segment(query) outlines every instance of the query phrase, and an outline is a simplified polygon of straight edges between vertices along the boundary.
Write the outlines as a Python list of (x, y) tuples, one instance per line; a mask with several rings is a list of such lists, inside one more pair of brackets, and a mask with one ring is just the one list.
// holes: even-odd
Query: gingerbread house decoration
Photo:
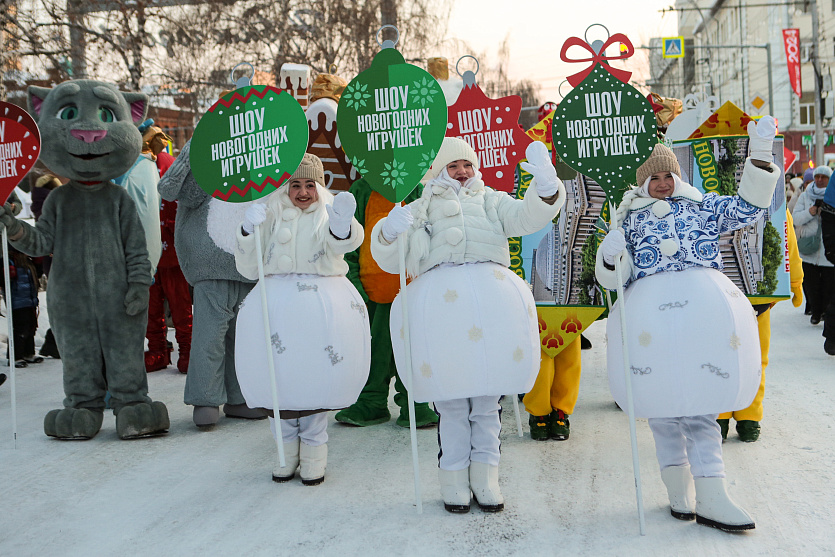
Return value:
[(307, 152), (318, 156), (323, 164), (326, 183), (322, 185), (333, 191), (347, 191), (353, 182), (360, 177), (344, 153), (336, 128), (337, 108), (338, 104), (333, 98), (323, 97), (312, 102), (306, 111), (309, 129), (309, 140)]
[(305, 110), (309, 106), (309, 93), (311, 69), (308, 65), (291, 63), (285, 63), (280, 67), (278, 88), (286, 91), (292, 95)]

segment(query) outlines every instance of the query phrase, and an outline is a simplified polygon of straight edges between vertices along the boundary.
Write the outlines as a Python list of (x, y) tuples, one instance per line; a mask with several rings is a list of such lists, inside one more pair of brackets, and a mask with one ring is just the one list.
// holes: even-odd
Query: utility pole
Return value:
[(825, 141), (823, 128), (824, 106), (822, 95), (822, 79), (818, 49), (819, 31), (819, 19), (818, 4), (817, 0), (811, 0), (810, 2), (812, 21), (812, 34), (811, 55), (814, 73), (815, 121), (815, 149), (814, 158), (815, 166), (820, 166), (824, 164), (824, 149)]

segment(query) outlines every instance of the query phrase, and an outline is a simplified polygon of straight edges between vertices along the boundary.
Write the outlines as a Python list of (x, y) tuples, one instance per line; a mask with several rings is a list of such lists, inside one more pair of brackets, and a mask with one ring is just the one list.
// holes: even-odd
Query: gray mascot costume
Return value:
[(42, 159), (52, 172), (70, 178), (70, 183), (52, 192), (35, 227), (14, 219), (7, 206), (0, 210), (0, 222), (7, 228), (12, 245), (31, 256), (53, 255), (48, 296), (50, 319), (63, 363), (64, 409), (50, 411), (44, 419), (45, 434), (62, 439), (90, 439), (101, 429), (106, 391), (111, 393), (118, 437), (125, 439), (161, 434), (169, 428), (168, 410), (163, 403), (150, 401), (143, 357), (151, 272), (144, 232), (134, 203), (125, 190), (108, 180), (125, 173), (138, 158), (143, 141), (136, 125), (144, 120), (148, 96), (138, 93), (122, 93), (112, 84), (89, 80), (68, 81), (51, 88), (29, 87), (29, 112), (37, 120), (42, 138)]
[(233, 253), (236, 247), (236, 231), (243, 219), (243, 212), (252, 203), (228, 203), (214, 199), (199, 186), (191, 172), (189, 161), (190, 141), (159, 182), (159, 193), (164, 200), (178, 202), (175, 224), (175, 246), (182, 271), (186, 279), (193, 287), (193, 324), (191, 352), (183, 402), (194, 406), (193, 419), (198, 427), (212, 427), (219, 419), (219, 406), (224, 404), (223, 411), (229, 417), (255, 419), (267, 418), (262, 411), (248, 408), (239, 386), (235, 369), (235, 324), (239, 305), (254, 286), (254, 282), (242, 276), (237, 270)]

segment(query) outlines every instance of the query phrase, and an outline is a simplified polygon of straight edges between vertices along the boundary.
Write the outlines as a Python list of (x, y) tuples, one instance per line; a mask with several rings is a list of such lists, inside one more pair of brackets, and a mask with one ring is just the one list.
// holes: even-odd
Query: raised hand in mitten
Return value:
[(330, 231), (337, 239), (346, 239), (350, 236), (351, 223), (355, 213), (357, 204), (353, 195), (350, 192), (344, 191), (336, 195), (332, 205), (326, 205), (326, 209), (329, 216)]
[(409, 206), (405, 206), (395, 205), (383, 222), (381, 232), (385, 240), (389, 242), (394, 242), (400, 234), (406, 231), (413, 222), (414, 218), (412, 214)]
[(621, 230), (617, 229), (609, 232), (604, 238), (600, 245), (599, 250), (601, 251), (604, 264), (613, 265), (616, 257), (617, 257), (625, 250), (627, 246), (625, 238)]
[(255, 226), (259, 225), (265, 221), (266, 217), (266, 205), (259, 203), (255, 203), (246, 209), (242, 226), (242, 230), (248, 235), (253, 233)]
[(551, 158), (548, 150), (542, 142), (534, 141), (527, 146), (526, 151), (526, 155), (527, 161), (519, 164), (524, 170), (533, 175), (535, 182), (535, 188), (538, 195), (544, 198), (550, 197), (557, 193), (561, 182), (557, 176), (556, 170), (551, 162)]
[(772, 150), (773, 141), (777, 131), (775, 119), (771, 116), (767, 115), (762, 117), (757, 121), (753, 121), (749, 122), (747, 129), (749, 137), (750, 156), (752, 160), (757, 160), (769, 163), (773, 161)]
[(134, 316), (139, 314), (148, 307), (150, 294), (148, 285), (137, 283), (129, 283), (127, 292), (125, 298), (125, 311), (130, 316)]

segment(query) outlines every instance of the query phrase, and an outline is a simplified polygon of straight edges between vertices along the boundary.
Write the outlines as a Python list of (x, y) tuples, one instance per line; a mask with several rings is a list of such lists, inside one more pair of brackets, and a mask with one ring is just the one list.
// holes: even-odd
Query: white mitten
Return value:
[(326, 209), (329, 216), (329, 220), (330, 230), (334, 236), (340, 239), (346, 239), (350, 236), (351, 223), (356, 210), (356, 200), (350, 192), (344, 191), (336, 195), (332, 205), (326, 205)]
[(259, 203), (255, 203), (246, 209), (242, 226), (243, 231), (248, 235), (254, 233), (254, 227), (264, 222), (266, 218), (266, 205)]
[(749, 137), (750, 153), (750, 158), (756, 160), (762, 161), (770, 163), (773, 162), (772, 149), (773, 141), (777, 131), (775, 119), (771, 116), (765, 115), (758, 120), (749, 122), (747, 129)]
[(599, 249), (601, 251), (603, 260), (607, 265), (613, 265), (616, 257), (626, 249), (627, 245), (625, 238), (621, 230), (617, 229), (609, 232), (600, 244)]
[(406, 231), (413, 222), (414, 219), (409, 206), (405, 206), (395, 205), (386, 218), (381, 227), (381, 232), (385, 240), (391, 243), (395, 241), (399, 235)]
[(527, 146), (526, 153), (527, 162), (522, 162), (520, 166), (526, 171), (533, 175), (535, 182), (536, 191), (539, 196), (545, 198), (550, 197), (557, 193), (558, 189), (558, 179), (555, 167), (553, 166), (548, 150), (542, 142), (538, 141), (534, 141)]

